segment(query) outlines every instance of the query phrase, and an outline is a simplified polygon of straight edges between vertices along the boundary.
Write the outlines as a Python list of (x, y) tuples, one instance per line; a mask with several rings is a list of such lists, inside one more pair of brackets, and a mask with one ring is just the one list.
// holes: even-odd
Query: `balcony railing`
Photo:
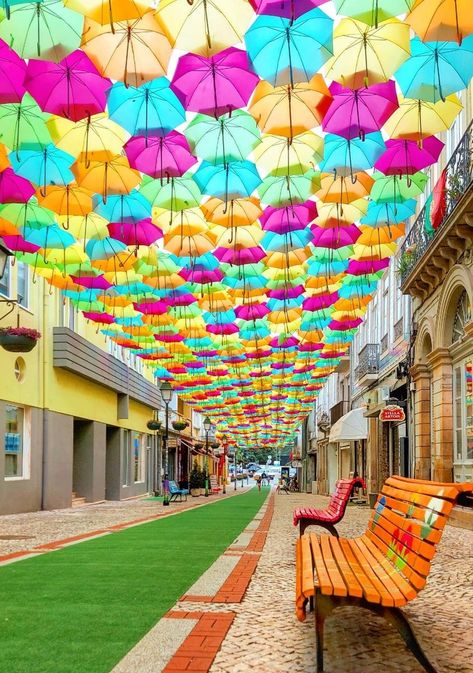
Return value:
[(348, 412), (348, 402), (344, 400), (337, 403), (330, 408), (330, 416), (331, 426), (335, 423), (343, 416)]
[(402, 286), (417, 263), (424, 255), (440, 230), (454, 210), (456, 206), (473, 182), (473, 123), (472, 121), (446, 166), (445, 211), (442, 220), (437, 229), (431, 234), (426, 229), (426, 206), (422, 209), (410, 230), (401, 249), (399, 270)]
[(379, 344), (367, 344), (359, 353), (357, 372), (357, 378), (361, 379), (368, 375), (376, 375), (379, 371)]

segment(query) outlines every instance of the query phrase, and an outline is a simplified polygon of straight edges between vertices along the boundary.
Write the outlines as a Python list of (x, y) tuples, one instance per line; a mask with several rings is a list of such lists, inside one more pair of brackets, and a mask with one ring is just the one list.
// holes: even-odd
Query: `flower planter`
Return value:
[(196, 443), (194, 446), (194, 447), (196, 450), (200, 450), (202, 449), (204, 445), (201, 443)]
[(156, 431), (160, 429), (161, 427), (161, 422), (156, 420), (151, 420), (147, 422), (147, 428), (152, 431)]
[(219, 448), (220, 444), (217, 442), (212, 442), (210, 445), (210, 446), (212, 449), (216, 449)]
[(16, 353), (25, 352), (29, 352), (37, 345), (37, 339), (23, 335), (9, 334), (5, 333), (0, 335), (0, 345), (7, 351)]
[(189, 490), (192, 497), (199, 497), (200, 495), (200, 488), (193, 488)]
[(181, 421), (173, 421), (172, 424), (173, 429), (179, 432), (183, 431), (189, 425), (185, 422)]

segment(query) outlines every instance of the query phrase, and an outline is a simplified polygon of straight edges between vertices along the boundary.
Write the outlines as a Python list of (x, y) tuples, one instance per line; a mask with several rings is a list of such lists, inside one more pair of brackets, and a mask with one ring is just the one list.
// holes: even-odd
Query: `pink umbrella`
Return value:
[(423, 139), (421, 145), (417, 141), (401, 139), (391, 139), (386, 141), (386, 150), (381, 156), (375, 164), (375, 168), (386, 175), (407, 175), (415, 173), (431, 165), (436, 163), (445, 144), (433, 135)]
[(342, 331), (346, 331), (357, 327), (363, 323), (363, 321), (360, 317), (356, 319), (342, 322), (340, 321), (333, 320), (329, 323), (328, 327), (332, 330)]
[(258, 14), (274, 15), (294, 20), (314, 8), (326, 3), (329, 0), (248, 0)]
[(101, 275), (96, 276), (71, 276), (72, 280), (77, 284), (89, 289), (97, 289), (106, 290), (113, 286)]
[(10, 168), (7, 168), (0, 173), (0, 203), (26, 203), (35, 193), (35, 189), (28, 180), (18, 175)]
[(357, 137), (364, 138), (365, 135), (379, 130), (398, 107), (398, 101), (395, 82), (391, 80), (384, 83), (375, 84), (369, 87), (354, 90), (344, 87), (338, 83), (334, 82), (329, 87), (333, 99), (322, 123), (323, 130), (350, 139)]
[(333, 305), (339, 298), (337, 291), (333, 293), (328, 293), (311, 297), (306, 298), (303, 303), (303, 309), (307, 311), (318, 311), (322, 309), (327, 308)]
[(85, 312), (84, 310), (83, 314), (85, 318), (93, 321), (99, 323), (107, 324), (111, 324), (115, 322), (115, 318), (111, 315), (107, 313), (91, 312)]
[(275, 337), (271, 339), (270, 344), (271, 348), (278, 348), (282, 349), (291, 348), (295, 347), (299, 345), (299, 340), (293, 336), (287, 337)]
[(364, 275), (369, 275), (377, 272), (388, 267), (390, 262), (390, 258), (385, 258), (380, 260), (365, 260), (367, 261), (350, 260), (347, 271), (349, 275), (359, 276)]
[(279, 234), (285, 234), (295, 230), (304, 229), (317, 215), (317, 209), (314, 201), (308, 201), (292, 206), (287, 206), (278, 208), (274, 207), (266, 207), (259, 219), (264, 230)]
[(124, 243), (129, 246), (151, 245), (163, 235), (161, 229), (152, 223), (150, 218), (133, 223), (122, 222), (118, 223), (111, 223), (107, 225), (111, 237)]
[(224, 277), (223, 272), (219, 269), (210, 270), (210, 269), (191, 267), (183, 269), (178, 274), (187, 281), (193, 283), (206, 284), (216, 282), (220, 282)]
[(6, 235), (2, 237), (2, 239), (7, 247), (12, 251), (28, 253), (34, 253), (40, 250), (40, 246), (29, 242), (24, 239), (23, 236), (18, 234), (19, 235)]
[(206, 331), (212, 334), (221, 335), (228, 335), (235, 334), (240, 331), (238, 327), (235, 323), (226, 323), (221, 325), (215, 324), (210, 324), (206, 326)]
[(0, 40), (0, 104), (9, 103), (20, 102), (25, 92), (24, 81), (26, 70), (26, 63), (2, 40)]
[(231, 47), (209, 58), (191, 53), (180, 57), (177, 66), (172, 83), (172, 88), (182, 103), (186, 110), (212, 115), (218, 117), (235, 109), (245, 107), (259, 80), (258, 76), (250, 71), (247, 53), (242, 50)]
[(314, 236), (313, 243), (318, 247), (337, 249), (341, 247), (354, 244), (361, 234), (361, 232), (355, 224), (351, 224), (351, 225), (344, 227), (322, 228), (315, 225), (311, 227)]
[(318, 343), (309, 342), (302, 344), (299, 346), (299, 350), (303, 352), (313, 352), (317, 350), (321, 350), (323, 347), (323, 343)]
[(272, 290), (268, 291), (268, 297), (280, 300), (287, 299), (296, 298), (302, 295), (305, 291), (305, 287), (303, 285), (299, 285), (295, 287), (290, 287), (288, 286), (282, 289)]
[(186, 136), (174, 131), (163, 137), (147, 137), (143, 136), (133, 137), (126, 143), (124, 147), (131, 167), (136, 169), (154, 178), (181, 177), (198, 160), (191, 153)]
[(25, 81), (25, 86), (27, 90), (35, 99), (42, 110), (48, 112), (65, 117), (75, 122), (87, 117), (104, 111), (107, 103), (106, 91), (112, 87), (112, 82), (100, 74), (93, 63), (83, 51), (77, 49), (58, 63), (40, 60), (31, 59), (28, 64)]
[(266, 257), (266, 252), (259, 246), (258, 246), (241, 249), (235, 248), (226, 248), (220, 247), (215, 250), (214, 255), (223, 263), (227, 263), (235, 265), (243, 265), (255, 263), (260, 261)]
[(146, 302), (134, 303), (135, 310), (147, 315), (161, 315), (167, 313), (169, 307), (165, 302), (161, 301), (157, 301), (153, 302)]
[(249, 305), (237, 306), (235, 309), (235, 315), (240, 319), (247, 321), (255, 320), (260, 319), (267, 315), (270, 311), (267, 306), (263, 303), (258, 303)]

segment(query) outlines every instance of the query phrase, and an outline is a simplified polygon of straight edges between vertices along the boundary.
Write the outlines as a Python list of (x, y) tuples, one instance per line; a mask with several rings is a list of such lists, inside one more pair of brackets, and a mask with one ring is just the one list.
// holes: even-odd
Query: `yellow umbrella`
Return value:
[(383, 128), (391, 138), (397, 138), (419, 140), (450, 128), (463, 106), (456, 95), (452, 93), (444, 101), (440, 100), (436, 103), (414, 99), (401, 98), (399, 107), (388, 120)]
[(49, 249), (43, 252), (44, 259), (49, 263), (50, 262), (54, 264), (60, 264), (65, 266), (70, 265), (79, 265), (88, 262), (88, 257), (81, 246), (77, 242), (67, 248), (61, 249)]
[(282, 269), (291, 267), (302, 264), (313, 255), (310, 247), (306, 246), (305, 248), (298, 249), (286, 252), (273, 252), (267, 255), (266, 260), (266, 264), (268, 267)]
[(351, 18), (345, 18), (335, 27), (333, 35), (333, 46), (334, 56), (326, 63), (326, 72), (327, 78), (333, 79), (347, 87), (356, 89), (387, 81), (410, 55), (410, 43), (409, 26), (395, 18), (384, 21), (373, 27)]
[(381, 243), (373, 245), (364, 245), (354, 244), (353, 249), (352, 259), (360, 261), (373, 259), (374, 260), (384, 259), (395, 254), (398, 248), (397, 242), (386, 244)]
[(113, 33), (109, 26), (103, 26), (96, 22), (89, 19), (85, 19), (82, 41), (82, 47), (85, 52), (104, 76), (138, 87), (144, 82), (166, 74), (171, 52), (171, 46), (160, 24), (151, 13), (147, 13), (141, 19), (116, 22)]
[(299, 277), (304, 275), (306, 271), (305, 267), (301, 261), (299, 264), (295, 265), (290, 268), (286, 268), (280, 267), (269, 268), (264, 271), (264, 276), (270, 280), (276, 281), (287, 280), (291, 280)]
[(258, 246), (264, 235), (264, 233), (259, 224), (238, 227), (232, 230), (222, 226), (214, 225), (211, 227), (211, 231), (216, 237), (216, 247), (223, 247), (230, 248), (237, 247), (241, 248), (254, 247)]
[(75, 215), (71, 216), (59, 215), (57, 218), (58, 222), (72, 234), (75, 238), (84, 240), (84, 244), (89, 239), (102, 239), (109, 236), (109, 232), (107, 226), (109, 221), (94, 212), (90, 212), (83, 216)]
[(341, 226), (347, 226), (359, 220), (366, 214), (368, 207), (368, 202), (365, 198), (360, 198), (348, 204), (334, 203), (325, 203), (319, 202), (317, 208), (318, 216), (314, 219), (317, 225), (324, 228), (331, 228)]
[(72, 170), (76, 178), (78, 184), (85, 188), (95, 192), (101, 194), (105, 202), (107, 194), (127, 194), (141, 182), (141, 175), (137, 170), (131, 169), (126, 157), (117, 156), (105, 161), (93, 161), (88, 164), (82, 161), (78, 161), (72, 166)]
[(212, 223), (228, 227), (245, 226), (253, 223), (260, 217), (262, 210), (259, 200), (253, 196), (245, 199), (235, 199), (227, 202), (217, 198), (211, 198), (200, 206), (207, 220)]
[(232, 0), (231, 8), (227, 0), (161, 0), (158, 4), (156, 15), (160, 20), (172, 45), (181, 51), (210, 55), (217, 53), (228, 47), (243, 42), (244, 35), (255, 15), (250, 3), (245, 0)]
[(308, 131), (291, 138), (272, 135), (263, 135), (260, 143), (253, 152), (255, 162), (273, 175), (304, 174), (311, 168), (315, 168), (315, 164), (321, 162), (323, 155), (323, 139), (312, 131)]
[(463, 37), (473, 33), (473, 8), (471, 0), (416, 0), (411, 11), (407, 16), (406, 20), (423, 42), (430, 41), (454, 41), (461, 43)]
[(176, 212), (172, 212), (166, 209), (155, 207), (152, 210), (152, 222), (163, 230), (164, 234), (174, 226), (187, 224), (188, 225), (197, 225), (206, 228), (208, 226), (200, 208), (190, 208), (181, 210)]
[(152, 3), (148, 0), (64, 0), (64, 5), (103, 25), (108, 24), (112, 24), (112, 30), (114, 30), (113, 23), (116, 21), (123, 21), (142, 17), (144, 14), (153, 10)]
[(100, 113), (76, 122), (61, 117), (53, 116), (45, 123), (57, 147), (77, 158), (81, 157), (86, 163), (90, 160), (106, 160), (121, 153), (123, 146), (130, 136), (125, 129), (110, 119), (106, 113)]

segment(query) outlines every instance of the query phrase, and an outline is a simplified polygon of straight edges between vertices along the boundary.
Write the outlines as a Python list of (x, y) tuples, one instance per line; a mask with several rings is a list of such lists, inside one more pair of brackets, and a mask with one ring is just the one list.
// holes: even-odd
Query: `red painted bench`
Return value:
[(359, 487), (366, 489), (365, 481), (361, 477), (356, 477), (351, 479), (342, 479), (336, 482), (336, 487), (334, 492), (326, 509), (306, 508), (299, 508), (294, 511), (293, 522), (296, 527), (299, 523), (300, 535), (304, 534), (305, 529), (311, 525), (317, 525), (324, 528), (337, 537), (338, 533), (335, 528), (335, 524), (339, 523), (343, 517), (349, 500), (353, 492), (354, 488)]

